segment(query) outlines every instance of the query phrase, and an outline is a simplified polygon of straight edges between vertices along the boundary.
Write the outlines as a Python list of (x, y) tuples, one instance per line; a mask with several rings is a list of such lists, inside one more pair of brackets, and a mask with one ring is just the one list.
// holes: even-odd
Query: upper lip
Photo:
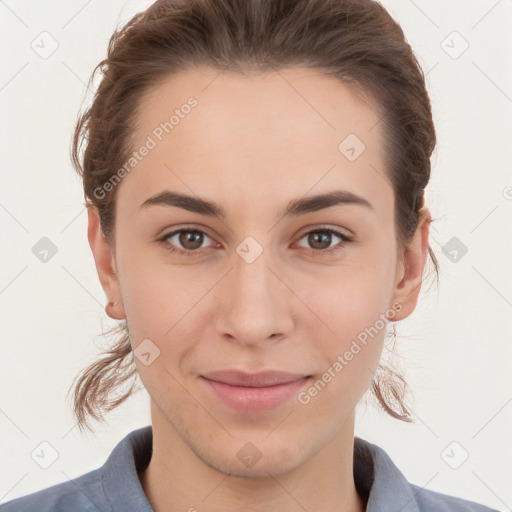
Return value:
[(308, 377), (308, 375), (298, 374), (273, 370), (264, 371), (252, 374), (237, 370), (225, 370), (221, 371), (215, 371), (201, 375), (206, 379), (224, 383), (235, 386), (256, 387), (264, 387), (293, 382)]

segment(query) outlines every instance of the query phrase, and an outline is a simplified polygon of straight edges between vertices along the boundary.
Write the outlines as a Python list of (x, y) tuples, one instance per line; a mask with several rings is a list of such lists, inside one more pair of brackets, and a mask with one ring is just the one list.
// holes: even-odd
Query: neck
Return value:
[(149, 465), (140, 476), (142, 486), (155, 512), (194, 511), (224, 512), (239, 511), (257, 512), (275, 508), (283, 512), (364, 512), (366, 505), (357, 492), (354, 481), (353, 470), (354, 416), (352, 415), (343, 427), (328, 444), (304, 463), (286, 472), (267, 473), (268, 477), (241, 477), (220, 472), (194, 453), (162, 414), (156, 411), (152, 403), (153, 451)]

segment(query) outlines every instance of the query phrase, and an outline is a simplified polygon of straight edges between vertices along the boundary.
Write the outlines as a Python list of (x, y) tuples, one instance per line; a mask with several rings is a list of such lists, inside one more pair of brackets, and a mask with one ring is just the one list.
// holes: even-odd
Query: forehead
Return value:
[(246, 74), (215, 71), (208, 68), (198, 68), (169, 77), (149, 90), (138, 106), (131, 147), (136, 151), (144, 145), (153, 146), (120, 184), (138, 205), (148, 196), (165, 188), (172, 188), (218, 199), (220, 194), (227, 199), (236, 196), (260, 194), (300, 196), (315, 186), (318, 192), (335, 187), (351, 186), (354, 192), (369, 195), (380, 195), (386, 184), (383, 166), (384, 159), (379, 120), (382, 116), (374, 103), (361, 100), (346, 85), (317, 71), (305, 68), (291, 68), (259, 74)]

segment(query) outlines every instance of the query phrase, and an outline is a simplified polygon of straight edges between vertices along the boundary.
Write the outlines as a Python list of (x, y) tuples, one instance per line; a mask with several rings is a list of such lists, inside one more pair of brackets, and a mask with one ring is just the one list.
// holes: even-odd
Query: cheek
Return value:
[(315, 286), (304, 284), (304, 292), (308, 287), (307, 301), (316, 316), (310, 315), (308, 331), (315, 332), (315, 348), (325, 362), (325, 378), (329, 383), (330, 392), (325, 393), (325, 398), (335, 400), (339, 393), (357, 400), (370, 382), (379, 361), (387, 331), (388, 320), (387, 315), (393, 318), (389, 305), (393, 291), (395, 261), (393, 244), (386, 245), (386, 240), (381, 240), (366, 251), (357, 253), (357, 257), (347, 258), (341, 266), (321, 279), (315, 279)]
[[(325, 362), (333, 361), (349, 349), (354, 339), (372, 341), (372, 350), (367, 349), (358, 354), (359, 365), (374, 366), (386, 330), (381, 317), (387, 310), (394, 280), (394, 246), (383, 240), (377, 239), (363, 249), (347, 253), (338, 266), (318, 267), (314, 272), (301, 270), (292, 266), (284, 270), (283, 275), (301, 302), (283, 290), (283, 300), (290, 308), (289, 313), (296, 318), (298, 329), (310, 333), (307, 337), (315, 341), (310, 349), (324, 355)], [(179, 266), (165, 263), (164, 249), (146, 248), (126, 234), (118, 239), (117, 264), (125, 310), (134, 349), (143, 339), (153, 340), (168, 361), (179, 360), (201, 341), (201, 329), (216, 312), (210, 291), (222, 273), (214, 264), (209, 271), (202, 264), (200, 277), (195, 264)]]
[(132, 335), (132, 339), (136, 342), (146, 337), (160, 339), (171, 336), (182, 318), (193, 309), (194, 305), (207, 290), (207, 283), (197, 278), (197, 271), (191, 266), (178, 267), (165, 263), (163, 252), (154, 248), (145, 248), (139, 243), (128, 238), (119, 244), (118, 255), (118, 270), (126, 316)]
[(309, 294), (308, 299), (316, 307), (315, 311), (325, 324), (320, 328), (317, 318), (312, 319), (307, 329), (311, 334), (310, 338), (315, 342), (308, 347), (323, 364), (323, 368), (310, 388), (306, 389), (300, 401), (303, 405), (314, 407), (317, 420), (322, 424), (342, 422), (356, 405), (370, 385), (380, 359), (387, 330), (387, 302), (389, 290), (383, 285), (379, 288), (375, 286), (379, 276), (372, 273), (366, 272), (363, 279), (358, 279), (355, 273), (343, 280), (332, 283), (329, 288), (324, 288), (323, 293)]
[(315, 319), (320, 328), (318, 332), (326, 341), (338, 339), (346, 341), (353, 338), (366, 329), (376, 325), (379, 330), (383, 329), (382, 318), (386, 318), (393, 291), (394, 273), (394, 260), (384, 261), (380, 259), (366, 256), (356, 261), (345, 262), (336, 269), (331, 269), (320, 278), (316, 275), (314, 279), (303, 277), (299, 278), (303, 281), (301, 296), (306, 298), (305, 302), (315, 315)]
[[(134, 240), (132, 245), (125, 241), (123, 247), (119, 247), (118, 269), (124, 306), (137, 368), (142, 381), (153, 396), (179, 396), (179, 386), (172, 376), (181, 381), (180, 375), (189, 373), (189, 369), (182, 366), (195, 357), (193, 352), (197, 350), (203, 335), (204, 326), (208, 324), (206, 312), (209, 305), (208, 292), (214, 283), (218, 280), (218, 276), (205, 271), (199, 279), (197, 268), (193, 265), (178, 266), (165, 263), (165, 254), (159, 251), (138, 248)], [(137, 355), (147, 348), (158, 356), (149, 365), (143, 364), (143, 359)]]

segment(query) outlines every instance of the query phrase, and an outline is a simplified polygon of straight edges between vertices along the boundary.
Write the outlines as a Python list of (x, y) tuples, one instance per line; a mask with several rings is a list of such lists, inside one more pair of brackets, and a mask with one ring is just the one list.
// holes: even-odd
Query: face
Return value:
[[(379, 360), (386, 332), (384, 319), (400, 320), (414, 309), (421, 280), (428, 230), (423, 223), (403, 259), (397, 257), (393, 191), (386, 177), (378, 109), (357, 99), (345, 85), (311, 70), (299, 68), (246, 76), (198, 68), (171, 78), (151, 90), (142, 101), (133, 135), (133, 149), (141, 157), (117, 187), (115, 244), (111, 247), (100, 237), (96, 213), (91, 209), (89, 236), (101, 280), (109, 300), (120, 300), (113, 317), (127, 319), (139, 375), (152, 400), (153, 424), (172, 432), (209, 466), (226, 473), (257, 476), (286, 471), (329, 449), (340, 435), (352, 435), (354, 408), (368, 387)], [(205, 374), (234, 369), (251, 374), (274, 369), (306, 378), (291, 384), (257, 390), (234, 388), (205, 379)], [(243, 461), (247, 451), (262, 458), (252, 466)], [(175, 112), (172, 126), (165, 124)], [(329, 193), (325, 200), (312, 198)]]

